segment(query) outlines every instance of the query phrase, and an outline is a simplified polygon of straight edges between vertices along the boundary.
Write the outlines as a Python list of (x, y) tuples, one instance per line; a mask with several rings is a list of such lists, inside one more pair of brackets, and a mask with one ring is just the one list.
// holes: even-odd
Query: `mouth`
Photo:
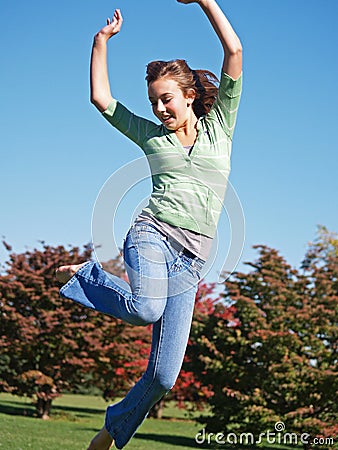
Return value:
[(164, 124), (169, 122), (173, 117), (170, 115), (164, 115), (166, 116), (161, 116), (160, 120), (161, 118), (161, 120)]

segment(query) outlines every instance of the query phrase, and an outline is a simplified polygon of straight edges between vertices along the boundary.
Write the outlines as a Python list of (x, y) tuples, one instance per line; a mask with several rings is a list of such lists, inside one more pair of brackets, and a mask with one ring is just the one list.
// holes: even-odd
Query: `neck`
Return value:
[(194, 113), (192, 114), (182, 126), (176, 130), (175, 129), (175, 133), (182, 144), (182, 145), (187, 146), (192, 146), (194, 143), (196, 139), (197, 135), (197, 129), (196, 125), (198, 120)]

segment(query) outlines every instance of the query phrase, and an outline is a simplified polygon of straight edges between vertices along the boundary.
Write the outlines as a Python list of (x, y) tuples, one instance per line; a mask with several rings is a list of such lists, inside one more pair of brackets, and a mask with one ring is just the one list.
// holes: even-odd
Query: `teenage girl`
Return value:
[(223, 47), (224, 55), (220, 84), (216, 85), (217, 78), (208, 71), (190, 69), (185, 60), (155, 61), (148, 64), (146, 77), (150, 102), (154, 114), (161, 124), (134, 115), (111, 95), (107, 66), (107, 41), (121, 31), (123, 19), (119, 9), (115, 10), (113, 18), (94, 37), (91, 62), (91, 101), (110, 123), (138, 145), (146, 154), (152, 174), (153, 190), (147, 207), (141, 212), (128, 232), (124, 244), (123, 254), (130, 285), (126, 288), (112, 279), (97, 262), (90, 261), (83, 264), (60, 267), (57, 271), (57, 279), (64, 284), (60, 291), (62, 296), (135, 325), (153, 324), (152, 346), (147, 370), (123, 400), (107, 408), (104, 426), (91, 442), (87, 450), (108, 450), (114, 442), (119, 450), (126, 445), (147, 415), (152, 406), (173, 387), (182, 365), (191, 325), (195, 297), (202, 267), (208, 256), (221, 210), (229, 172), (232, 139), (241, 91), (242, 77), (242, 49), (240, 41), (215, 0), (177, 0), (183, 4), (198, 3), (209, 20)]

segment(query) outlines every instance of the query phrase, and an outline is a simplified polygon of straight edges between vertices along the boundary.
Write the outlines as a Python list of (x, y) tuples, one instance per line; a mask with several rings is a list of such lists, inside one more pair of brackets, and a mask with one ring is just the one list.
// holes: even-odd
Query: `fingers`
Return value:
[(116, 14), (117, 18), (121, 20), (122, 20), (122, 15), (120, 9), (116, 9), (114, 15)]
[(114, 14), (113, 18), (117, 20), (117, 22), (122, 22), (123, 19), (122, 16), (120, 9), (116, 9), (114, 12)]
[(116, 9), (113, 14), (112, 18), (107, 17), (106, 22), (106, 26), (102, 28), (103, 33), (109, 36), (110, 37), (118, 33), (121, 29), (123, 20), (121, 12), (119, 9)]
[(112, 20), (109, 18), (107, 18), (107, 25), (112, 25), (110, 24), (116, 25), (122, 23), (123, 20), (122, 15), (119, 9), (116, 9), (112, 18)]

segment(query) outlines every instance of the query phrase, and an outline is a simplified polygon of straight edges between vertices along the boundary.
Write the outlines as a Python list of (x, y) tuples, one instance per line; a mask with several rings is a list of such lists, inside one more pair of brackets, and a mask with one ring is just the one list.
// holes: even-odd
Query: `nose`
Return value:
[(159, 99), (156, 105), (156, 107), (157, 111), (161, 113), (164, 112), (165, 112), (166, 109), (162, 101)]

